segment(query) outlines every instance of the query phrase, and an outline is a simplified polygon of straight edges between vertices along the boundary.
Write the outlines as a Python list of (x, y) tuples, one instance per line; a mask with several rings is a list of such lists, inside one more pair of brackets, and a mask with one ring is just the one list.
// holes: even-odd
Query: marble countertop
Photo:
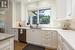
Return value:
[(75, 31), (71, 30), (57, 30), (57, 31), (65, 40), (71, 47), (75, 50)]
[(12, 34), (0, 33), (0, 41), (13, 37), (15, 36)]
[(75, 50), (75, 31), (73, 30), (66, 30), (60, 29), (56, 29), (50, 28), (52, 29), (48, 28), (44, 28), (41, 30), (46, 30), (44, 31), (48, 30), (52, 30), (57, 31), (59, 35), (63, 38), (64, 38), (64, 39), (67, 43), (68, 44)]
[(24, 27), (14, 27), (12, 28), (19, 29), (30, 29), (30, 27), (26, 27), (28, 26)]
[[(58, 32), (58, 35), (59, 33), (61, 37), (62, 36), (69, 45), (74, 49), (75, 49), (75, 31), (73, 30), (66, 30), (60, 29), (48, 28), (41, 28), (41, 30), (54, 30)], [(25, 27), (21, 27), (21, 29), (25, 29)], [(29, 27), (28, 29), (30, 29)]]

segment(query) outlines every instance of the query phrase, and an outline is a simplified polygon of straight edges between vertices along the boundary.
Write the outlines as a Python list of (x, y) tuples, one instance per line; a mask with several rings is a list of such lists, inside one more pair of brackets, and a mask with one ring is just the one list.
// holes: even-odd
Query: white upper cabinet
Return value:
[(58, 35), (58, 46), (57, 50), (75, 50), (68, 44), (70, 43), (66, 43), (68, 42), (59, 34)]
[(8, 8), (8, 6), (9, 0), (0, 0), (0, 8)]
[(57, 15), (56, 19), (62, 20), (71, 19), (72, 17), (72, 0), (58, 0), (56, 1), (57, 7), (56, 5), (57, 9)]
[(75, 0), (72, 0), (72, 16), (75, 17)]
[(66, 0), (66, 13), (67, 17), (71, 17), (72, 15), (72, 0)]
[(26, 15), (27, 17), (26, 13), (27, 15), (27, 10), (25, 9), (27, 9), (24, 3), (25, 2), (19, 2), (13, 1), (12, 6), (13, 7), (12, 10), (12, 27), (14, 28), (18, 28), (20, 23), (22, 25), (20, 26), (25, 26), (26, 24)]
[(56, 7), (57, 8), (56, 11), (57, 11), (56, 14), (56, 16), (57, 14), (56, 19), (60, 19), (65, 17), (66, 15), (66, 10), (65, 12), (66, 8), (66, 0), (57, 0), (56, 3), (57, 4)]
[(18, 3), (13, 2), (12, 5), (13, 5), (12, 12), (12, 27), (14, 27), (18, 26), (19, 21), (20, 23), (21, 17), (21, 5), (22, 4)]
[(5, 15), (9, 7), (9, 0), (0, 0), (0, 15)]

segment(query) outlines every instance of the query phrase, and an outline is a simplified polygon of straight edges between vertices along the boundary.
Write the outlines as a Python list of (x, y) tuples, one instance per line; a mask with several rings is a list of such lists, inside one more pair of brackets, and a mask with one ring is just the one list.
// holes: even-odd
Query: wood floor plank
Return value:
[(22, 50), (27, 44), (19, 42), (15, 42), (15, 50)]

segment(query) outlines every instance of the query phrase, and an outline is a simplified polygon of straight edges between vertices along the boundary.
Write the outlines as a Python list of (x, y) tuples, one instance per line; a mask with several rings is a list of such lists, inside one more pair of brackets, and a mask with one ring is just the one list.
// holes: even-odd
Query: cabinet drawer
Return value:
[(46, 47), (53, 48), (57, 48), (57, 33), (58, 32), (54, 31), (50, 30), (52, 31), (43, 31), (42, 34), (42, 45)]
[(50, 42), (51, 40), (51, 38), (42, 38), (42, 42)]
[(51, 36), (49, 32), (45, 32), (47, 33), (42, 33), (42, 38), (46, 39), (50, 39), (50, 35)]
[(0, 46), (7, 45), (9, 44), (10, 46), (10, 39), (6, 39), (8, 40), (4, 40), (0, 41)]
[(0, 49), (1, 50), (11, 50), (10, 45), (7, 45), (1, 48)]
[(0, 50), (14, 50), (14, 38), (12, 36), (12, 38), (2, 40), (1, 42), (0, 40)]
[[(50, 47), (48, 45), (48, 42), (46, 42), (44, 43), (43, 41), (42, 45), (46, 47)], [(49, 45), (50, 45), (50, 44), (49, 43)]]
[(42, 33), (42, 37), (47, 37), (45, 36), (50, 37), (50, 34), (48, 34), (44, 33), (43, 35)]
[(0, 50), (11, 50), (9, 49), (10, 47), (10, 40), (8, 39), (6, 40), (0, 41)]

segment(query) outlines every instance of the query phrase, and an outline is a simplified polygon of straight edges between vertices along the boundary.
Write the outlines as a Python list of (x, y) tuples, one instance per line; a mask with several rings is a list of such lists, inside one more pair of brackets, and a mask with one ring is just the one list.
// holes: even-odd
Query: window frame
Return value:
[[(37, 22), (39, 27), (50, 27), (51, 17), (52, 16), (51, 13), (52, 12), (51, 8), (48, 8), (44, 9), (39, 9), (34, 11), (37, 11), (38, 15), (37, 13)], [(39, 21), (39, 10), (50, 10), (50, 20), (49, 24), (40, 24)], [(34, 22), (31, 20), (33, 20), (31, 16), (30, 18), (30, 25), (35, 26), (37, 25), (32, 23)]]

